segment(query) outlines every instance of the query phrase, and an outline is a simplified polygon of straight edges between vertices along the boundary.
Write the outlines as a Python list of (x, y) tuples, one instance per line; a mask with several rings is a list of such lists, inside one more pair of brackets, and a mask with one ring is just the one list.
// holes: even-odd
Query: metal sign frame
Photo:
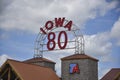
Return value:
[[(71, 21), (65, 19), (65, 18), (55, 18), (55, 20), (53, 20), (52, 19), (51, 24), (50, 21), (47, 21), (44, 27), (42, 27), (44, 28), (40, 28), (40, 32), (38, 34), (35, 41), (34, 53), (34, 57), (43, 57), (43, 53), (47, 51), (55, 51), (59, 50), (74, 49), (75, 50), (75, 54), (84, 54), (84, 38), (79, 28), (80, 27), (78, 27), (74, 24), (72, 22), (71, 27), (71, 28), (72, 29), (64, 30), (64, 32), (69, 32), (73, 34), (74, 36), (74, 40), (71, 40), (67, 41), (67, 44), (73, 43), (74, 42), (75, 43), (74, 47), (66, 47), (65, 45), (65, 49), (63, 46), (63, 49), (56, 48), (52, 47), (55, 48), (50, 50), (46, 48), (43, 47), (49, 45), (46, 43), (46, 39), (48, 39), (48, 36), (50, 32), (58, 33), (62, 30), (60, 30), (57, 28), (61, 28), (63, 26), (55, 27), (57, 26), (52, 24), (55, 23), (56, 23), (56, 19), (58, 20), (58, 24), (61, 24), (60, 22), (62, 22), (62, 24), (67, 24), (68, 23)], [(52, 28), (51, 26), (47, 27), (49, 26), (46, 27), (49, 28), (49, 30), (47, 30), (45, 26), (48, 25), (48, 22), (52, 25)], [(62, 43), (66, 44), (66, 42), (58, 42), (60, 43), (56, 42), (55, 45), (58, 44), (62, 44)], [(52, 43), (49, 43), (50, 46)], [(41, 29), (43, 30), (45, 31), (41, 31), (42, 30)], [(55, 31), (57, 29), (59, 30)]]

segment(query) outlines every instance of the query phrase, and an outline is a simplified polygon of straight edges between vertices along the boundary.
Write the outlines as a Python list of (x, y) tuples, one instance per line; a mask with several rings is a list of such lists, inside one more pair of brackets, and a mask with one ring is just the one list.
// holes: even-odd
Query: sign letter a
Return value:
[(68, 28), (69, 31), (71, 31), (72, 21), (70, 21), (63, 27)]

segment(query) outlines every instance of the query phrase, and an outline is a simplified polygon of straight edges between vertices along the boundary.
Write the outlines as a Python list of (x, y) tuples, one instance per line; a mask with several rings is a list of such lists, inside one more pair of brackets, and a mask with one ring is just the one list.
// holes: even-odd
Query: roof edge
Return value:
[[(47, 59), (42, 61), (45, 62), (47, 62), (55, 64), (57, 63), (53, 61), (46, 58), (41, 58), (43, 59)], [(28, 62), (29, 64), (29, 61), (35, 59), (40, 59), (38, 58), (32, 58), (22, 61), (23, 62), (27, 63)], [(33, 62), (35, 61), (30, 61)], [(42, 62), (41, 60), (40, 62)], [(38, 61), (39, 63), (39, 60)]]
[[(99, 60), (90, 56), (89, 56), (85, 54), (74, 54), (72, 55), (71, 55), (61, 58), (62, 61), (69, 60), (73, 60), (86, 59), (90, 59), (98, 62)], [(81, 57), (75, 57), (77, 58), (73, 57), (78, 55), (79, 56), (84, 56), (80, 58)]]

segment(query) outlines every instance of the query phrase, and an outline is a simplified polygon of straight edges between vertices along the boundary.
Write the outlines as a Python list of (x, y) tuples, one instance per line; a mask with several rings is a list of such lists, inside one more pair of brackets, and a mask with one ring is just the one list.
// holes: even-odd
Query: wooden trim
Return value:
[[(13, 71), (16, 75), (18, 78), (16, 79), (20, 78), (20, 80), (24, 80), (23, 79), (14, 67), (9, 61), (8, 59), (1, 67), (1, 72), (2, 70), (5, 66), (5, 65), (9, 64), (9, 65), (11, 69), (12, 71), (13, 69)], [(0, 75), (0, 77), (4, 77), (2, 76), (10, 69), (8, 68), (4, 71), (5, 72), (1, 74), (3, 75)]]
[(2, 74), (0, 77), (2, 77), (9, 69), (8, 67)]
[(115, 80), (117, 80), (120, 76), (120, 72), (115, 76)]
[(8, 80), (10, 80), (11, 77), (10, 68), (8, 70)]
[(20, 78), (16, 77), (15, 80), (16, 80)]

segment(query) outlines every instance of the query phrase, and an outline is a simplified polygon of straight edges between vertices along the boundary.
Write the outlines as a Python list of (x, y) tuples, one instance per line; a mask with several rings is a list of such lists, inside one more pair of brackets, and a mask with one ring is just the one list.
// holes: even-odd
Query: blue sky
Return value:
[[(0, 3), (0, 65), (8, 58), (10, 58), (18, 60), (23, 60), (28, 59), (33, 57), (34, 53), (34, 42), (39, 32), (39, 28), (43, 26), (47, 20), (52, 20), (56, 17), (66, 17), (66, 19), (71, 20), (80, 28), (84, 36), (85, 40), (85, 53), (98, 59), (99, 59), (99, 68), (98, 66), (99, 72), (99, 78), (112, 68), (120, 68), (120, 63), (119, 65), (120, 57), (120, 53), (119, 55), (120, 49), (120, 36), (119, 38), (120, 30), (120, 1), (118, 0), (74, 0), (76, 1), (69, 0), (63, 1), (65, 0), (59, 0), (61, 1), (55, 0), (48, 0), (50, 1), (44, 0), (1, 0)], [(74, 53), (69, 53), (69, 51), (65, 51), (68, 53), (64, 53), (60, 54), (56, 52), (54, 53), (48, 54), (44, 54), (44, 58), (45, 57), (52, 60), (56, 60), (56, 67), (57, 73), (60, 77), (61, 72), (60, 71), (61, 66), (59, 58), (64, 57), (64, 56), (73, 54)]]

